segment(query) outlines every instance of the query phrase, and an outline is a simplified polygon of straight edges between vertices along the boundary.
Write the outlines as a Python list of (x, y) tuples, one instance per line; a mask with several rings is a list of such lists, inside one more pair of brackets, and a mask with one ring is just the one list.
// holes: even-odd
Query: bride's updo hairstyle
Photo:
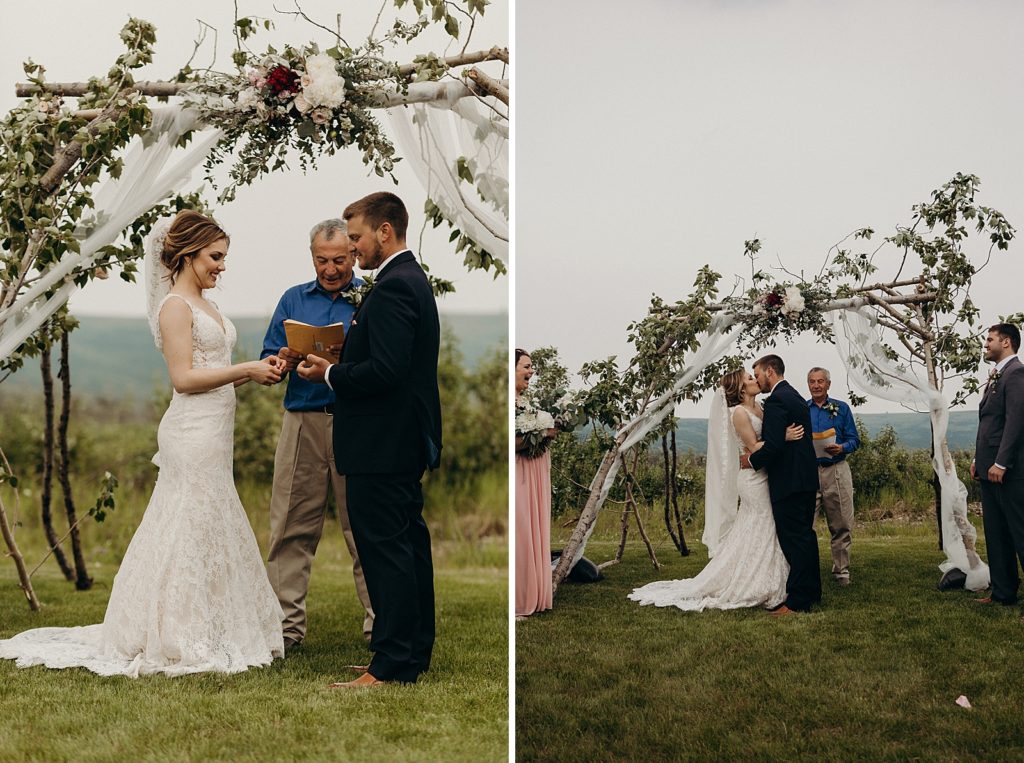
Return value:
[(189, 259), (197, 254), (204, 248), (221, 239), (231, 241), (226, 232), (211, 218), (192, 210), (182, 210), (174, 218), (166, 233), (161, 254), (161, 261), (170, 273), (172, 282), (175, 281)]
[(728, 407), (736, 406), (742, 404), (743, 400), (743, 390), (747, 375), (747, 371), (741, 368), (724, 375), (720, 381), (720, 385), (723, 389)]

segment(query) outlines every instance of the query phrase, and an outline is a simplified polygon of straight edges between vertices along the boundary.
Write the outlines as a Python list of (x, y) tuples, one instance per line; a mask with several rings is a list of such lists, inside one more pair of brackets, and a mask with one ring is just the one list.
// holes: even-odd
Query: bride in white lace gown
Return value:
[(282, 612), (267, 577), (257, 543), (235, 488), (232, 475), (235, 386), (250, 380), (266, 384), (280, 379), (276, 358), (231, 365), (236, 329), (203, 295), (203, 289), (212, 288), (224, 267), (228, 238), (215, 222), (195, 212), (183, 211), (175, 217), (163, 241), (156, 235), (147, 254), (151, 326), (158, 346), (163, 350), (175, 392), (157, 432), (159, 452), (154, 459), (160, 469), (152, 497), (115, 578), (103, 623), (79, 627), (34, 629), (0, 641), (0, 658), (16, 659), (19, 667), (42, 665), (53, 668), (83, 667), (102, 675), (183, 674), (201, 672), (232, 673), (267, 664), (283, 655)]
[[(761, 448), (762, 411), (755, 398), (760, 391), (754, 376), (742, 369), (723, 376), (716, 394), (709, 426), (708, 467), (705, 506), (705, 532), (703, 538), (711, 557), (707, 566), (694, 578), (653, 582), (633, 591), (628, 597), (642, 605), (671, 606), (690, 611), (755, 607), (774, 608), (785, 601), (789, 568), (777, 539), (765, 471), (739, 470), (739, 456), (745, 451)], [(802, 427), (795, 426), (787, 430), (787, 440), (798, 439), (803, 435)]]

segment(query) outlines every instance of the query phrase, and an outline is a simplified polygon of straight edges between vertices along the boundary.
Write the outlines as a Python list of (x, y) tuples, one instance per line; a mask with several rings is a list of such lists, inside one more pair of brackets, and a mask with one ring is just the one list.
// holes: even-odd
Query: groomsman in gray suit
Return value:
[(985, 343), (985, 360), (994, 364), (979, 405), (979, 425), (976, 443), (976, 455), (971, 467), (971, 477), (981, 481), (984, 531), (988, 552), (992, 589), (991, 596), (977, 601), (988, 604), (993, 602), (1010, 605), (1017, 601), (1019, 582), (1018, 559), (1024, 564), (1024, 367), (1016, 356), (1020, 346), (1020, 331), (1015, 325), (1002, 323), (990, 327)]

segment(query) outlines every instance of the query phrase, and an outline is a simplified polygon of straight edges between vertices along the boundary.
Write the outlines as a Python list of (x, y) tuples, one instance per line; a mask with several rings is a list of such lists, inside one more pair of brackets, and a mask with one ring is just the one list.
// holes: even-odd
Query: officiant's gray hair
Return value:
[(322, 233), (326, 241), (332, 240), (336, 234), (340, 233), (343, 236), (347, 236), (347, 224), (343, 219), (333, 218), (318, 222), (310, 231), (310, 245), (311, 249), (314, 242), (317, 236)]
[(808, 372), (807, 376), (809, 378), (811, 374), (818, 373), (823, 373), (825, 377), (826, 381), (831, 381), (830, 374), (829, 370), (825, 368), (821, 367), (812, 367)]

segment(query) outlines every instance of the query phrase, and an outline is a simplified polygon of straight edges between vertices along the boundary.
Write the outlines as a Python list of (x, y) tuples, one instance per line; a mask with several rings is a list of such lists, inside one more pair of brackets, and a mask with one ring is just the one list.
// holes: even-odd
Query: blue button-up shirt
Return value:
[[(290, 319), (317, 326), (323, 326), (341, 322), (348, 330), (355, 308), (349, 301), (340, 296), (335, 297), (321, 288), (316, 279), (310, 282), (291, 287), (283, 294), (275, 310), (264, 339), (261, 359), (277, 353), (288, 344), (282, 321)], [(314, 383), (305, 380), (295, 373), (290, 373), (284, 403), (285, 409), (289, 411), (323, 410), (327, 406), (333, 405), (335, 398), (333, 391), (326, 385)], [(354, 276), (343, 292), (363, 284), (363, 280)]]
[[(860, 446), (860, 440), (850, 407), (847, 403), (827, 397), (822, 407), (814, 404), (813, 399), (807, 399), (812, 427), (812, 432), (819, 433), (835, 428), (836, 444), (843, 446), (843, 452), (829, 458), (819, 458), (817, 463), (826, 465), (837, 463), (844, 460), (846, 456), (855, 451)], [(824, 407), (833, 404), (838, 408), (838, 412), (834, 415)]]

